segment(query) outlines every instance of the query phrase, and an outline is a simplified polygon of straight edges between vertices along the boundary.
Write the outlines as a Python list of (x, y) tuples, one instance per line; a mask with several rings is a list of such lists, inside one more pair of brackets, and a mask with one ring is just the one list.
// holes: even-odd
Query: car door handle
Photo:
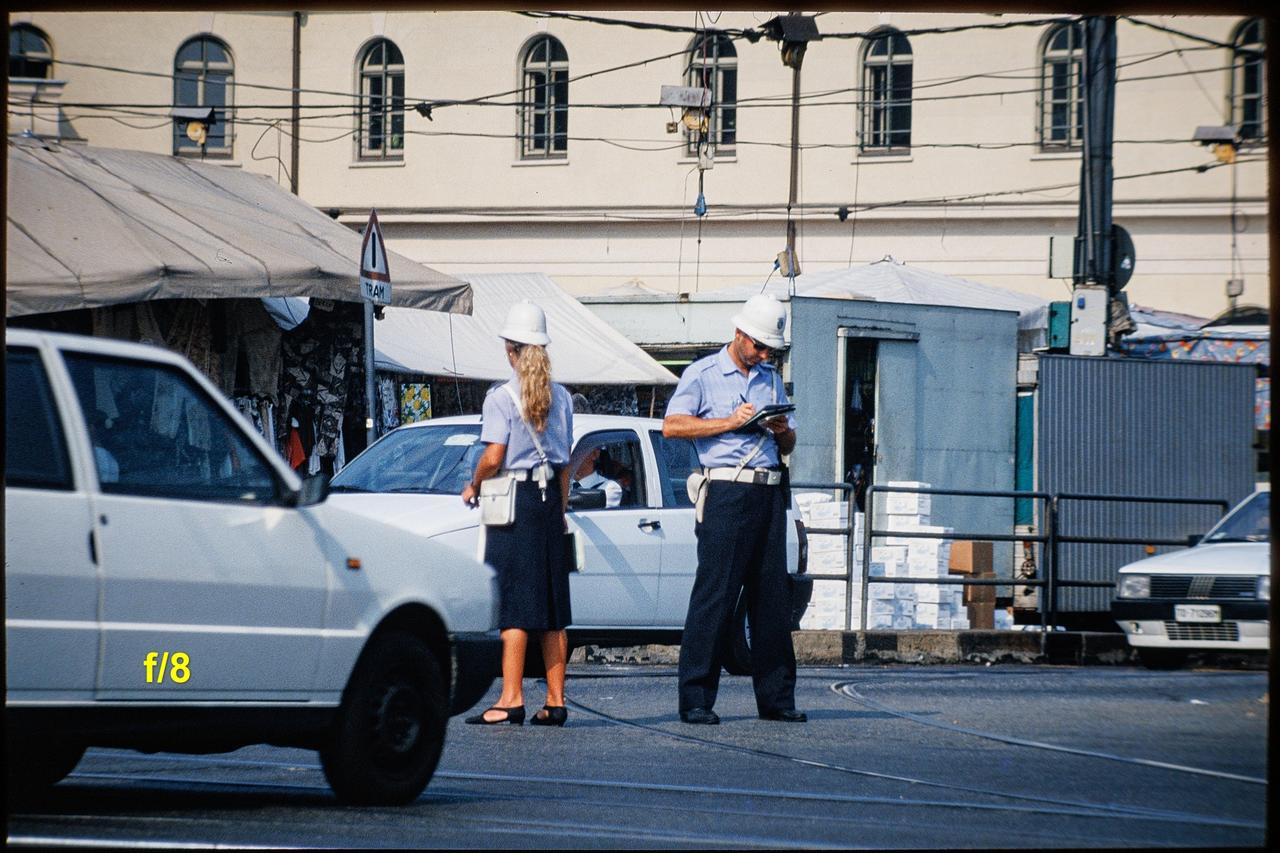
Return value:
[(651, 531), (656, 530), (661, 528), (661, 522), (658, 520), (653, 520), (641, 519), (637, 526), (641, 529)]

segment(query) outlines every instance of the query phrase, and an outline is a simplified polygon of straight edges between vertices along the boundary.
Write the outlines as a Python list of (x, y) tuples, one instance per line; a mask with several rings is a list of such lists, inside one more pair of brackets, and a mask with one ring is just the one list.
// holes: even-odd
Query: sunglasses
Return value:
[(748, 340), (756, 351), (762, 353), (771, 353), (775, 348), (765, 344), (746, 334), (747, 333), (742, 333), (744, 338)]

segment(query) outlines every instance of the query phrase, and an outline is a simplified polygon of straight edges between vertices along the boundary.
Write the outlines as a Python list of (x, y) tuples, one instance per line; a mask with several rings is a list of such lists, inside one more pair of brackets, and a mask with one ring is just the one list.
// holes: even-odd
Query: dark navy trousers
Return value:
[(759, 713), (794, 708), (796, 666), (791, 634), (791, 592), (786, 567), (785, 542), (786, 509), (782, 487), (719, 481), (709, 482), (703, 522), (696, 526), (698, 563), (679, 655), (679, 709), (712, 708), (716, 700), (721, 662), (732, 641), (732, 617), (741, 592), (746, 592), (751, 633), (753, 684)]

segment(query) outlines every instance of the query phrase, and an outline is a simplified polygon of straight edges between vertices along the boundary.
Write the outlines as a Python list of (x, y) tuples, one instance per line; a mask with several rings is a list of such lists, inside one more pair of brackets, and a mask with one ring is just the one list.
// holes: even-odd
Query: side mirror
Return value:
[(607, 497), (603, 489), (579, 489), (570, 491), (568, 509), (573, 510), (601, 509), (606, 507)]
[(330, 478), (327, 474), (320, 472), (306, 478), (302, 483), (298, 493), (295, 506), (309, 506), (323, 503), (329, 495)]
[(1187, 537), (1187, 547), (1193, 547), (1200, 543), (1203, 537), (1203, 534), (1189, 534)]

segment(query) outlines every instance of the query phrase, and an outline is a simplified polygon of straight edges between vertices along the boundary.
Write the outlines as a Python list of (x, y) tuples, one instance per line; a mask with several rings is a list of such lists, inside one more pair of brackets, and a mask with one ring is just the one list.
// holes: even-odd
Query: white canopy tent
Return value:
[[(795, 295), (800, 297), (873, 299), (877, 301), (1018, 311), (1019, 338), (1039, 338), (1042, 346), (1048, 318), (1048, 300), (1032, 295), (1008, 290), (907, 265), (887, 256), (881, 260), (862, 266), (803, 274), (795, 278)], [(720, 289), (700, 294), (701, 299), (740, 301), (762, 291), (761, 286), (752, 284)], [(775, 278), (762, 289), (783, 301), (790, 297), (791, 280)]]
[(473, 299), (471, 316), (465, 316), (390, 307), (375, 325), (375, 365), (378, 370), (484, 380), (506, 379), (511, 373), (498, 333), (511, 305), (524, 298), (538, 304), (547, 315), (553, 378), (561, 383), (604, 385), (673, 385), (678, 379), (641, 349), (588, 310), (543, 273), (507, 273), (487, 274), (459, 273), (459, 277), (471, 283)]
[[(6, 317), (164, 299), (308, 296), (359, 302), (359, 261), (362, 238), (265, 177), (188, 158), (11, 136), (8, 147), (6, 283)], [(392, 304), (439, 311), (466, 312), (471, 307), (468, 284), (392, 252), (388, 264), (393, 282)]]

